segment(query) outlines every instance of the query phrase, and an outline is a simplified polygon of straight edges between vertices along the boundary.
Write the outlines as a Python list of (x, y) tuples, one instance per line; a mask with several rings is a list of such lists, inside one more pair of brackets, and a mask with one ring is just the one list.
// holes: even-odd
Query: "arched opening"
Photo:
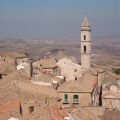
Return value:
[(84, 53), (86, 53), (86, 46), (84, 46)]
[(66, 77), (64, 75), (64, 80), (66, 83)]
[(0, 74), (0, 79), (2, 79), (2, 74)]
[(84, 35), (84, 40), (86, 40), (86, 35)]

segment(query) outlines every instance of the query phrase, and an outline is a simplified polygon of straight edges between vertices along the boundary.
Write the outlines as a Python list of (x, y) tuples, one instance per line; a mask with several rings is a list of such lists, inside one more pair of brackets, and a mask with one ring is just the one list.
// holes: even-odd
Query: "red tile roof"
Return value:
[(52, 105), (48, 108), (50, 108), (50, 112), (51, 114), (52, 120), (64, 120), (64, 117), (68, 117), (69, 116), (68, 113), (63, 110), (61, 110), (61, 106), (57, 105)]
[(87, 92), (91, 93), (95, 87), (97, 83), (97, 76), (94, 76), (88, 73), (89, 74), (86, 74), (83, 76), (78, 80), (77, 81), (73, 80), (65, 82), (63, 84), (58, 87), (58, 91), (61, 92)]
[(17, 100), (11, 102), (1, 105), (0, 106), (0, 114), (2, 114), (10, 111), (16, 109), (20, 107), (20, 102)]

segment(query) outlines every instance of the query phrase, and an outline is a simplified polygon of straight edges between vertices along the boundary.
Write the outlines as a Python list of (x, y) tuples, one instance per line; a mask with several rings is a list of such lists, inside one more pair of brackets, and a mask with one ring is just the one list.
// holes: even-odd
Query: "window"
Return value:
[(22, 107), (20, 103), (20, 113), (22, 117)]
[(76, 82), (77, 81), (77, 77), (75, 77)]
[(74, 72), (77, 72), (77, 69), (75, 69)]
[(86, 46), (84, 46), (84, 53), (86, 53)]
[(58, 71), (55, 69), (54, 72), (56, 75)]
[(64, 94), (64, 103), (68, 103), (68, 94)]
[(0, 73), (0, 79), (2, 79), (2, 75)]
[(86, 35), (84, 35), (84, 40), (86, 40)]
[(64, 75), (64, 80), (66, 83), (66, 77)]
[(30, 106), (29, 109), (29, 113), (32, 113), (34, 110), (34, 106)]
[(73, 103), (77, 103), (78, 105), (79, 101), (79, 96), (77, 95), (73, 95)]

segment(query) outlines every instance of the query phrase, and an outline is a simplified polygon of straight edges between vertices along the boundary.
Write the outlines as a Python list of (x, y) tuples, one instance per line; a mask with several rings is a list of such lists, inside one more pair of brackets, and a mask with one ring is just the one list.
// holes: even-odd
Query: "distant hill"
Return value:
[[(61, 50), (68, 56), (72, 56), (76, 57), (79, 62), (80, 60), (80, 40), (78, 39), (72, 39), (73, 38), (69, 39), (32, 39), (18, 39), (20, 40), (12, 39), (0, 39), (0, 51), (14, 51), (27, 54), (33, 59), (39, 59), (45, 56), (50, 56), (55, 54), (60, 50)], [(120, 45), (120, 40), (118, 39), (108, 39), (104, 38), (100, 39), (101, 38), (92, 40), (92, 62), (99, 65), (108, 66), (120, 66)]]

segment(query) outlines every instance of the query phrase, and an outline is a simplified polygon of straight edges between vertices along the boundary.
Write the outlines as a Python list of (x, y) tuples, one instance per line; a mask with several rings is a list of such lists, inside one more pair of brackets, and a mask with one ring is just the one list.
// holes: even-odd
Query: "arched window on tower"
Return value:
[(86, 53), (86, 46), (84, 46), (84, 53)]
[(86, 40), (86, 35), (84, 35), (84, 40)]

